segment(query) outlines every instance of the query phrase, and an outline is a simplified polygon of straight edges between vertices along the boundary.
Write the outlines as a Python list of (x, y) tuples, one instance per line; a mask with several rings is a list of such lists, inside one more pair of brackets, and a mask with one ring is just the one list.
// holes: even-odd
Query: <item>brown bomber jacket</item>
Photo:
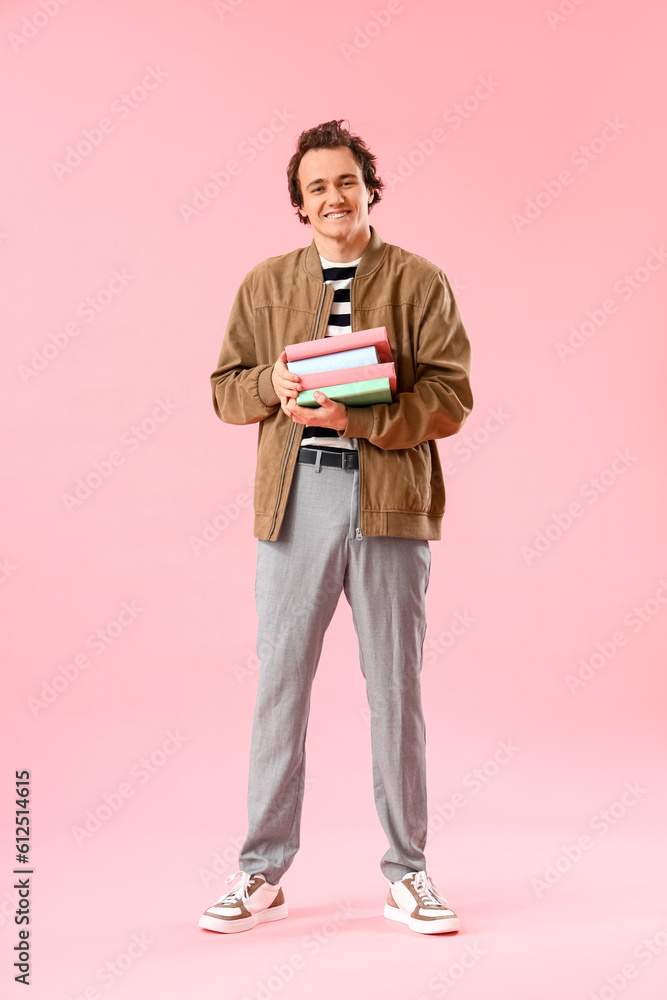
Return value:
[[(358, 439), (360, 482), (360, 523), (362, 535), (384, 535), (439, 540), (445, 507), (445, 488), (436, 440), (457, 433), (474, 405), (469, 379), (470, 346), (449, 282), (442, 270), (424, 258), (383, 241), (371, 225), (371, 236), (351, 284), (351, 321), (353, 331), (385, 326), (396, 366), (397, 388), (393, 403), (347, 408), (347, 425), (338, 435)], [(262, 261), (244, 277), (231, 309), (216, 370), (211, 375), (214, 409), (221, 420), (234, 424), (259, 423), (257, 465), (254, 486), (254, 537), (272, 541), (278, 539), (304, 428), (283, 412), (271, 381), (272, 369), (286, 344), (324, 337), (333, 300), (333, 289), (325, 283), (315, 240), (308, 246)]]

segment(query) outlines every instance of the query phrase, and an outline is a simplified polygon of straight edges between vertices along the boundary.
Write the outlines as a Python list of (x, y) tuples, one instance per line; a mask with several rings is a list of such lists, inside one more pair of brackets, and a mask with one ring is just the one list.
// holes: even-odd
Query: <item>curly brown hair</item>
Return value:
[(361, 169), (364, 182), (367, 188), (374, 191), (373, 199), (369, 204), (369, 210), (382, 198), (381, 191), (386, 185), (376, 173), (376, 157), (371, 153), (366, 144), (360, 137), (341, 127), (344, 120), (350, 122), (346, 119), (328, 121), (301, 133), (297, 141), (296, 150), (289, 162), (287, 169), (288, 186), (291, 202), (301, 223), (308, 225), (308, 219), (300, 214), (299, 209), (303, 207), (303, 197), (298, 177), (298, 170), (304, 154), (311, 149), (341, 147), (349, 148)]

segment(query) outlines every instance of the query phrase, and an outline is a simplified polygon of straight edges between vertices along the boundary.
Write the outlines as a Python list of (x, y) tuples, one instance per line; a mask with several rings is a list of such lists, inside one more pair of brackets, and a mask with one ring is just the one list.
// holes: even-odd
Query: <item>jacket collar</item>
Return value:
[[(362, 255), (356, 271), (355, 278), (371, 273), (379, 267), (385, 255), (386, 245), (373, 226), (370, 226), (371, 238)], [(305, 253), (305, 267), (308, 272), (319, 281), (323, 281), (323, 273), (319, 253), (314, 238)]]

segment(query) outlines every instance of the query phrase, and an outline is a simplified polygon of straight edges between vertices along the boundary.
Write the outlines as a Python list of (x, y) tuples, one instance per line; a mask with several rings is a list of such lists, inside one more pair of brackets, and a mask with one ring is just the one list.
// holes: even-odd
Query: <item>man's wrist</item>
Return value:
[(374, 422), (373, 406), (353, 406), (351, 407), (346, 407), (346, 424), (343, 430), (338, 431), (339, 435), (349, 438), (370, 438), (373, 432)]
[(257, 391), (260, 399), (265, 406), (270, 407), (280, 403), (280, 398), (273, 383), (273, 374), (275, 366), (270, 365), (262, 369), (259, 375), (257, 385)]

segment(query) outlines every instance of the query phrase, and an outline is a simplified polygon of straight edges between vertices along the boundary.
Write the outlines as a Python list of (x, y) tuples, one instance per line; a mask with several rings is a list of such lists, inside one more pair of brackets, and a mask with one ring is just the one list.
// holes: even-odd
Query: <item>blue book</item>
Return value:
[(376, 348), (372, 346), (328, 353), (287, 363), (288, 370), (299, 375), (372, 365), (378, 363), (378, 357)]

